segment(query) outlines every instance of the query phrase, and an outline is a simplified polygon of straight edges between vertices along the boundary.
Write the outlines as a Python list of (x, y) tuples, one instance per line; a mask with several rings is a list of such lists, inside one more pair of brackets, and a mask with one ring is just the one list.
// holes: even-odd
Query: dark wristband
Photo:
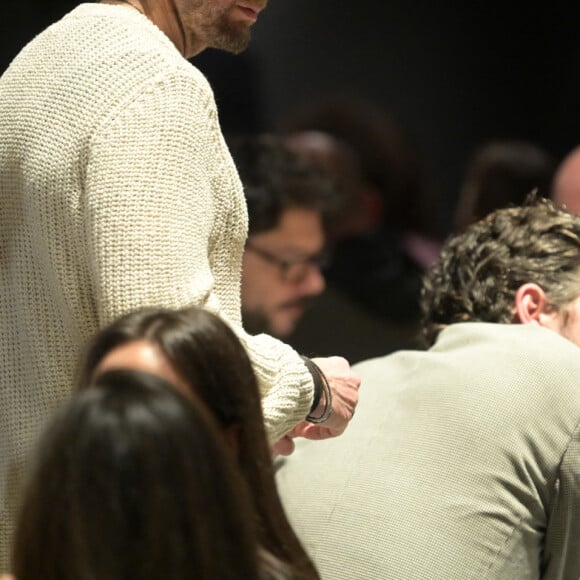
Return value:
[(305, 356), (301, 356), (304, 363), (308, 369), (313, 379), (314, 386), (313, 401), (310, 410), (310, 414), (317, 408), (320, 403), (323, 391), (323, 382), (321, 376), (321, 372), (319, 368), (312, 360)]
[[(313, 377), (314, 389), (313, 402), (309, 413), (306, 418), (307, 421), (313, 423), (323, 423), (332, 415), (332, 395), (329, 383), (321, 369), (310, 359), (303, 356), (302, 359)], [(317, 417), (312, 415), (319, 405), (324, 395), (324, 407), (321, 415)]]

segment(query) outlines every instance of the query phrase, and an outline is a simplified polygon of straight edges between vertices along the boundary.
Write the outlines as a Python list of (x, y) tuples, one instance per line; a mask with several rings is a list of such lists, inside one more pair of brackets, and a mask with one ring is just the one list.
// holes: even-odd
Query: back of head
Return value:
[(324, 132), (342, 141), (356, 152), (362, 173), (364, 186), (377, 193), (382, 207), (376, 209), (380, 214), (377, 221), (385, 227), (431, 233), (435, 226), (428, 196), (424, 186), (423, 169), (418, 151), (406, 131), (385, 111), (372, 101), (345, 95), (334, 95), (309, 104), (293, 112), (283, 123), (281, 129), (290, 134), (307, 130)]
[(248, 208), (249, 220), (249, 236), (275, 228), (278, 224), (284, 211), (290, 208), (310, 209), (320, 213), (324, 221), (331, 219), (332, 215), (341, 208), (342, 200), (341, 192), (334, 188), (331, 178), (315, 164), (304, 159), (291, 150), (281, 137), (267, 134), (261, 135), (238, 135), (229, 139), (228, 143), (243, 185)]
[(236, 437), (239, 467), (249, 491), (253, 510), (252, 520), (261, 546), (280, 560), (308, 572), (314, 572), (311, 563), (285, 517), (274, 483), (274, 472), (263, 420), (261, 401), (257, 380), (247, 353), (232, 329), (216, 315), (198, 306), (176, 310), (159, 308), (146, 308), (131, 312), (117, 319), (94, 336), (87, 348), (80, 372), (80, 386), (88, 384), (96, 373), (102, 360), (117, 347), (142, 340), (156, 346), (161, 354), (187, 385), (190, 391), (206, 405), (222, 430), (231, 428)]
[(270, 456), (263, 421), (260, 395), (255, 375), (247, 353), (237, 337), (229, 326), (217, 316), (201, 308), (192, 307), (178, 310), (146, 308), (131, 312), (117, 319), (94, 336), (86, 350), (79, 382), (81, 386), (89, 383), (105, 357), (119, 346), (142, 340), (156, 346), (171, 366), (184, 380), (193, 395), (200, 398), (217, 420), (222, 429), (234, 427), (238, 432), (241, 469), (257, 491), (261, 488), (254, 479), (271, 466)]
[(97, 333), (88, 344), (81, 366), (79, 384), (84, 385), (89, 383), (102, 360), (117, 347), (135, 341), (145, 341), (154, 345), (189, 386), (196, 396), (200, 397), (224, 428), (250, 417), (260, 425), (262, 419), (260, 399), (255, 375), (246, 352), (231, 328), (217, 316), (201, 308), (191, 307), (177, 310), (158, 308), (142, 308), (120, 317)]
[(90, 387), (76, 394), (54, 419), (44, 436), (37, 457), (37, 464), (26, 492), (17, 530), (14, 557), (14, 573), (19, 580), (138, 579), (188, 579), (258, 578), (257, 547), (247, 495), (214, 421), (202, 406), (184, 398), (166, 381), (148, 373), (118, 370), (101, 374)]
[(327, 226), (328, 234), (332, 240), (356, 234), (360, 232), (365, 233), (368, 229), (364, 204), (365, 198), (361, 195), (364, 185), (363, 175), (357, 155), (353, 148), (343, 140), (323, 131), (311, 130), (303, 130), (285, 135), (285, 141), (290, 149), (303, 158), (323, 169), (332, 180), (335, 189), (340, 196), (341, 202), (333, 216), (328, 221)]
[(423, 338), (426, 346), (431, 346), (444, 326), (460, 322), (475, 322), (510, 323), (514, 321), (514, 302), (517, 289), (527, 282), (534, 282), (544, 290), (553, 308), (560, 308), (580, 294), (580, 217), (559, 208), (549, 200), (541, 198), (535, 199), (530, 198), (527, 205), (497, 210), (467, 228), (464, 232), (449, 239), (444, 246), (439, 261), (431, 271), (426, 274), (421, 298)]
[(481, 147), (473, 156), (468, 165), (460, 193), (455, 216), (455, 229), (460, 232), (471, 223), (482, 218), (492, 211), (512, 205), (521, 205), (532, 190), (547, 198), (555, 167), (554, 161), (549, 153), (537, 145), (523, 141), (507, 141), (503, 142), (491, 142)]

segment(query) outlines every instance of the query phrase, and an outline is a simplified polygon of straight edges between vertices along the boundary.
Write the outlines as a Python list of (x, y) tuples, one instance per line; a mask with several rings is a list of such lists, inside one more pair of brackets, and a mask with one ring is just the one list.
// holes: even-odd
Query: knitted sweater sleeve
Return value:
[(228, 201), (216, 198), (208, 165), (214, 153), (215, 139), (214, 130), (208, 120), (214, 109), (213, 97), (205, 84), (183, 74), (163, 74), (133, 95), (130, 91), (103, 120), (93, 135), (87, 148), (85, 188), (81, 204), (87, 260), (99, 327), (130, 310), (145, 306), (183, 307), (195, 304), (219, 314), (230, 323), (246, 347), (252, 360), (261, 390), (266, 428), (271, 441), (276, 441), (305, 417), (312, 401), (312, 378), (295, 351), (270, 336), (251, 337), (242, 330), (239, 301), (239, 282), (228, 282), (230, 274), (224, 270), (234, 269), (240, 265), (217, 269), (210, 259), (228, 252), (225, 241), (216, 234), (216, 229), (230, 228), (223, 205)]
[(299, 423), (304, 420), (310, 409), (313, 397), (313, 379), (303, 362), (295, 351), (271, 336), (263, 334), (255, 336), (248, 335), (240, 328), (238, 333), (252, 360), (262, 395), (262, 404), (266, 429), (270, 442), (274, 443)]

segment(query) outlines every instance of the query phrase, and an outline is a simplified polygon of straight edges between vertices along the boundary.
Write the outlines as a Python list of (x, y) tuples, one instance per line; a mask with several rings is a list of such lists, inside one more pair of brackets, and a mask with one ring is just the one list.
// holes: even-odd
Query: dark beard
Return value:
[(243, 327), (248, 334), (254, 335), (263, 333), (272, 334), (268, 318), (264, 313), (258, 311), (250, 312), (242, 310)]

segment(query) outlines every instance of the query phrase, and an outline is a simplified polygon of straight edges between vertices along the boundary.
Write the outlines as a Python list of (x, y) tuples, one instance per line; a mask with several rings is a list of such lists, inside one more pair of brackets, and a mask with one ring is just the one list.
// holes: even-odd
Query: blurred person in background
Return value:
[[(390, 181), (379, 169), (382, 162), (389, 172), (394, 161), (390, 149), (394, 136), (381, 111), (362, 112), (362, 105), (344, 101), (314, 107), (311, 117), (296, 122), (296, 126), (315, 127), (288, 131), (283, 134), (291, 148), (305, 158), (317, 164), (329, 174), (338, 190), (343, 191), (344, 203), (342, 209), (327, 226), (331, 259), (324, 271), (328, 286), (299, 323), (295, 331), (287, 340), (301, 352), (324, 354), (337, 352), (354, 362), (403, 348), (418, 347), (418, 295), (423, 267), (418, 262), (424, 259), (426, 264), (432, 260), (438, 246), (431, 240), (424, 244), (427, 238), (408, 231), (403, 236), (400, 225), (383, 224), (385, 203), (380, 188), (396, 181), (394, 175)], [(430, 249), (416, 260), (406, 253), (410, 246)], [(406, 244), (420, 239), (420, 244)], [(360, 150), (367, 158), (362, 160)], [(400, 176), (401, 183), (407, 179)]]
[(436, 237), (437, 221), (434, 217), (433, 204), (424, 185), (423, 169), (417, 152), (408, 134), (380, 107), (371, 102), (343, 96), (334, 96), (309, 104), (292, 112), (280, 124), (280, 131), (287, 135), (308, 131), (317, 131), (330, 135), (349, 147), (354, 154), (360, 171), (355, 193), (359, 211), (346, 215), (340, 227), (343, 233), (337, 236), (333, 245), (333, 258), (325, 272), (329, 283), (334, 285), (358, 306), (372, 315), (394, 323), (417, 324), (419, 317), (419, 295), (422, 274), (436, 259), (440, 245)]
[(280, 137), (270, 135), (244, 136), (238, 135), (227, 140), (242, 182), (248, 207), (249, 231), (242, 262), (242, 317), (245, 330), (254, 334), (265, 332), (285, 339), (294, 329), (298, 321), (312, 300), (323, 291), (325, 284), (321, 269), (326, 255), (326, 224), (342, 204), (340, 190), (335, 189), (330, 179), (321, 169), (292, 152)]
[(473, 154), (469, 160), (461, 187), (455, 213), (455, 230), (459, 232), (464, 230), (468, 225), (482, 218), (492, 211), (512, 205), (520, 205), (533, 190), (537, 190), (538, 194), (548, 198), (555, 167), (555, 161), (545, 149), (531, 142), (517, 141), (494, 141), (480, 146)]
[(557, 168), (552, 189), (552, 199), (561, 206), (566, 207), (569, 211), (580, 214), (580, 147), (576, 147), (570, 151), (560, 163)]

